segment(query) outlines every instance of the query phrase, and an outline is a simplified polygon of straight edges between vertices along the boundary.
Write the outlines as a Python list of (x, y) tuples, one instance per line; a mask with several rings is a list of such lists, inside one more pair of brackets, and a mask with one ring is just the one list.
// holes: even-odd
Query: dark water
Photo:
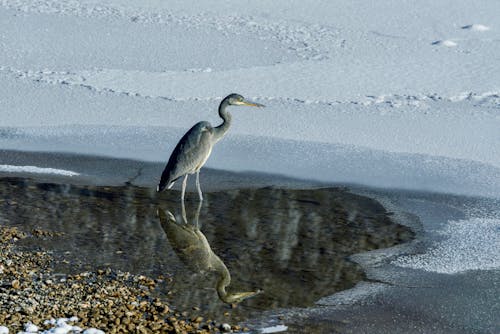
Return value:
[[(78, 186), (62, 184), (38, 183), (26, 179), (0, 178), (0, 224), (22, 226), (23, 230), (43, 229), (65, 233), (59, 237), (23, 240), (23, 247), (51, 251), (57, 260), (54, 264), (55, 271), (68, 273), (107, 267), (155, 277), (161, 274), (173, 279), (158, 291), (164, 298), (170, 299), (173, 306), (181, 310), (199, 307), (201, 316), (238, 321), (266, 309), (310, 306), (319, 298), (353, 286), (364, 277), (359, 267), (346, 259), (350, 254), (389, 246), (411, 239), (412, 233), (405, 227), (392, 223), (383, 207), (373, 200), (338, 189), (297, 190), (269, 188), (245, 190), (234, 190), (206, 193), (201, 208), (195, 194), (188, 194), (184, 221), (178, 192), (172, 191), (158, 195), (151, 189), (131, 186), (115, 187)], [(230, 308), (231, 298), (245, 299), (235, 308)]]

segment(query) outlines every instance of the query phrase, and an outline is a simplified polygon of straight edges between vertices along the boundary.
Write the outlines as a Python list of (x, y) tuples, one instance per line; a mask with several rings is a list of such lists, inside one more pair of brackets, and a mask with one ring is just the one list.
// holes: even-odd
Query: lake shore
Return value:
[[(92, 277), (130, 273), (131, 277), (143, 276), (156, 282), (160, 274), (171, 280), (168, 290), (161, 284), (163, 291), (172, 291), (166, 302), (174, 318), (189, 326), (200, 317), (209, 323), (194, 323), (216, 332), (224, 322), (253, 330), (278, 325), (292, 333), (357, 333), (369, 330), (374, 333), (400, 332), (417, 333), (493, 333), (498, 326), (496, 297), (499, 291), (494, 251), (477, 249), (476, 235), (482, 235), (479, 217), (497, 219), (499, 203), (497, 199), (410, 191), (370, 188), (354, 185), (331, 185), (257, 173), (237, 173), (203, 169), (202, 186), (205, 196), (203, 207), (197, 207), (197, 195), (192, 184), (188, 189), (186, 205), (188, 224), (198, 220), (199, 226), (214, 254), (221, 260), (233, 279), (229, 291), (265, 291), (241, 302), (235, 309), (220, 300), (215, 288), (220, 272), (200, 268), (200, 263), (191, 263), (172, 237), (172, 226), (158, 217), (158, 209), (172, 213), (179, 223), (183, 220), (178, 189), (157, 195), (153, 188), (164, 165), (138, 161), (46, 153), (26, 153), (11, 151), (4, 155), (14, 165), (56, 169), (77, 172), (77, 176), (2, 171), (3, 222), (30, 236), (16, 241), (19, 250), (43, 249), (56, 259), (50, 261), (52, 271), (72, 276), (87, 272)], [(444, 231), (453, 221), (466, 222), (468, 238)], [(453, 244), (447, 254), (433, 254), (446, 241), (455, 239), (464, 253), (455, 254)], [(480, 247), (492, 244), (497, 233), (493, 231)], [(417, 236), (410, 243), (400, 243), (411, 239), (410, 228)], [(385, 228), (377, 224), (391, 218)], [(492, 269), (486, 271), (483, 263), (491, 263)], [(414, 261), (422, 256), (426, 262)], [(406, 226), (402, 229), (393, 221)], [(383, 240), (386, 234), (394, 236)]]
[[(5, 254), (32, 254), (35, 249), (48, 257), (44, 267), (35, 270), (43, 278), (37, 281), (23, 278), (22, 283), (44, 296), (47, 279), (62, 291), (60, 305), (70, 304), (64, 312), (47, 313), (45, 317), (79, 317), (83, 326), (112, 330), (124, 321), (101, 314), (93, 318), (93, 305), (84, 313), (72, 294), (86, 295), (86, 291), (71, 291), (76, 276), (83, 281), (82, 288), (90, 281), (104, 288), (114, 283), (112, 290), (117, 289), (144, 301), (142, 311), (160, 308), (171, 311), (165, 324), (138, 321), (134, 326), (154, 331), (152, 326), (172, 330), (180, 324), (185, 331), (220, 331), (223, 323), (233, 323), (232, 330), (243, 330), (237, 324), (270, 310), (293, 307), (310, 307), (319, 299), (351, 287), (363, 280), (364, 274), (358, 265), (345, 260), (349, 255), (372, 249), (391, 246), (411, 239), (412, 234), (408, 228), (392, 223), (387, 212), (381, 205), (367, 197), (352, 194), (343, 187), (327, 188), (320, 184), (270, 175), (233, 173), (207, 170), (203, 174), (203, 187), (206, 196), (200, 218), (201, 228), (216, 255), (231, 272), (233, 283), (230, 289), (264, 291), (257, 296), (241, 302), (235, 309), (225, 305), (210, 286), (217, 283), (217, 273), (207, 276), (205, 270), (183, 258), (182, 249), (170, 236), (176, 232), (157, 216), (158, 208), (171, 211), (180, 220), (178, 190), (156, 195), (152, 186), (159, 165), (102, 158), (62, 155), (36, 154), (30, 159), (28, 153), (10, 152), (18, 157), (15, 165), (46, 167), (77, 172), (78, 176), (14, 173), (5, 173), (2, 181), (4, 213), (3, 221), (17, 232), (28, 236), (17, 241)], [(195, 214), (196, 194), (188, 194), (187, 209), (190, 221)], [(127, 306), (113, 299), (112, 307), (107, 307), (105, 312), (113, 312)], [(27, 317), (20, 317), (14, 327), (17, 331)], [(110, 299), (101, 293), (102, 301), (98, 305), (108, 305)], [(7, 289), (12, 289), (15, 274), (7, 280)], [(37, 325), (43, 324), (44, 307), (40, 307), (41, 313)], [(207, 282), (193, 289), (201, 280)], [(55, 275), (64, 282), (53, 280)], [(164, 258), (158, 258), (158, 254), (166, 254)], [(251, 269), (256, 264), (260, 270)]]

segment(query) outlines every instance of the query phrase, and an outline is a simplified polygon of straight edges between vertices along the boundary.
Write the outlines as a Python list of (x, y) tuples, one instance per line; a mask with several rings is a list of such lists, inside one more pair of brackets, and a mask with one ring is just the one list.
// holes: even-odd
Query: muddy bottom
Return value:
[(169, 279), (155, 292), (178, 310), (196, 310), (201, 316), (237, 322), (269, 309), (309, 306), (322, 297), (351, 287), (364, 278), (359, 266), (347, 260), (348, 255), (378, 248), (385, 248), (408, 240), (413, 236), (408, 228), (393, 223), (382, 206), (372, 199), (352, 194), (345, 190), (336, 188), (303, 190), (270, 188), (230, 190), (203, 194), (205, 198), (200, 206), (196, 194), (188, 194), (184, 213), (177, 190), (158, 194), (152, 189), (132, 186), (112, 187), (79, 186), (63, 184), (39, 183), (32, 180), (17, 178), (2, 178), (0, 182), (0, 224), (15, 226), (32, 233), (38, 229), (62, 232), (61, 236), (24, 239), (19, 244), (25, 249), (50, 251), (57, 260), (52, 264), (57, 273), (72, 274), (86, 270), (108, 268), (156, 277), (161, 274)]

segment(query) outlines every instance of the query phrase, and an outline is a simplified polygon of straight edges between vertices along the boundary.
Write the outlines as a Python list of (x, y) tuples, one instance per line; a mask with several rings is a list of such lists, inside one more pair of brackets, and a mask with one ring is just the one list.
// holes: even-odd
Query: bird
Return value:
[(199, 172), (202, 167), (210, 156), (213, 147), (227, 132), (231, 124), (231, 114), (225, 109), (229, 106), (241, 106), (264, 107), (264, 105), (247, 100), (243, 96), (233, 93), (224, 98), (219, 105), (218, 112), (223, 121), (219, 126), (213, 127), (208, 121), (200, 121), (184, 134), (172, 152), (165, 168), (162, 173), (160, 181), (157, 187), (157, 193), (171, 188), (178, 179), (184, 176), (181, 193), (181, 200), (184, 201), (185, 192), (188, 175), (196, 173), (196, 184), (200, 202), (203, 198), (199, 180)]
[(220, 257), (214, 253), (206, 237), (198, 228), (199, 222), (198, 222), (202, 202), (200, 201), (194, 217), (194, 224), (188, 223), (185, 210), (184, 202), (182, 202), (182, 222), (178, 222), (172, 213), (158, 206), (157, 211), (161, 226), (167, 237), (172, 248), (183, 263), (194, 273), (202, 273), (211, 272), (216, 273), (218, 277), (215, 288), (220, 300), (227, 304), (234, 305), (263, 292), (262, 290), (250, 291), (229, 292), (225, 289), (231, 284), (231, 275), (227, 267)]

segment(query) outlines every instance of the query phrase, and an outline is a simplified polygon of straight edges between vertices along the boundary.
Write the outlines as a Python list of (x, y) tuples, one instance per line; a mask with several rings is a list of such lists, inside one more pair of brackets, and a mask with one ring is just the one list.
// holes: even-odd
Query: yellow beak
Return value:
[(256, 107), (265, 107), (265, 105), (250, 101), (246, 100), (242, 100), (244, 101), (241, 101), (241, 105)]

